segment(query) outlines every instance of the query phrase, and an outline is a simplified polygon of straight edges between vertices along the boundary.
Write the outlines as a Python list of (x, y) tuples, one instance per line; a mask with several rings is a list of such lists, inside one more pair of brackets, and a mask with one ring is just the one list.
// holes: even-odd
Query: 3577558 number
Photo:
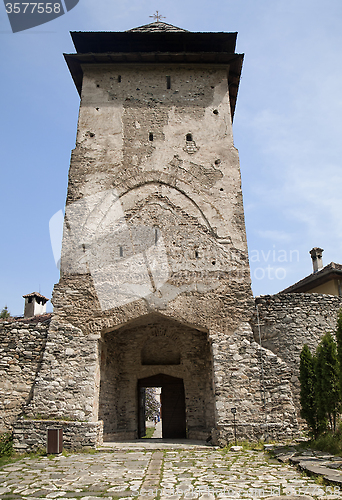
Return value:
[(42, 13), (48, 13), (46, 14), (54, 13), (58, 14), (61, 10), (61, 3), (30, 3), (18, 2), (16, 3), (6, 3), (6, 12), (9, 14), (13, 13), (17, 14), (21, 13), (25, 14)]

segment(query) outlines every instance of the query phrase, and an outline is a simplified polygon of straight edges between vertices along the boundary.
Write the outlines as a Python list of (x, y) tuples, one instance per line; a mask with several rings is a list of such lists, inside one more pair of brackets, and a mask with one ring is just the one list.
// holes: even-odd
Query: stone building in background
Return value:
[[(222, 445), (234, 437), (232, 407), (237, 409), (238, 437), (252, 439), (294, 437), (298, 431), (296, 399), (297, 382), (295, 354), (285, 357), (271, 341), (267, 349), (259, 347), (259, 337), (267, 339), (269, 324), (274, 338), (279, 337), (277, 313), (266, 311), (267, 303), (260, 304), (260, 322), (254, 317), (255, 305), (251, 290), (238, 154), (233, 142), (232, 127), (243, 56), (235, 53), (236, 33), (194, 33), (158, 21), (123, 33), (72, 32), (76, 53), (64, 56), (81, 99), (76, 144), (71, 156), (61, 263), (61, 277), (53, 292), (54, 314), (41, 347), (33, 384), (24, 404), (18, 408), (14, 429), (16, 450), (25, 450), (44, 445), (47, 427), (62, 427), (68, 447), (95, 446), (106, 440), (136, 439), (144, 434), (143, 394), (146, 387), (161, 387), (163, 437), (199, 439)], [(7, 323), (2, 328), (14, 339), (23, 326)], [(284, 305), (279, 314), (287, 313)]]

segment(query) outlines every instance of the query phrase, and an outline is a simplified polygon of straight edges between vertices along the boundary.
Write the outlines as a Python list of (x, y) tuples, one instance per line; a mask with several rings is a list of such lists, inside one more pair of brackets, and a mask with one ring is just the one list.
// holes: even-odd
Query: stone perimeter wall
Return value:
[[(289, 368), (281, 359), (269, 350), (263, 348), (254, 340), (251, 328), (248, 323), (244, 323), (231, 336), (226, 336), (219, 333), (212, 335), (213, 360), (217, 417), (216, 429), (212, 433), (213, 443), (223, 446), (234, 440), (234, 423), (231, 408), (237, 407), (236, 424), (237, 439), (247, 439), (254, 441), (269, 438), (276, 440), (292, 438), (298, 435), (298, 423), (291, 392)], [(264, 373), (264, 388), (261, 382), (263, 377), (262, 369)], [(265, 408), (264, 398), (266, 402), (266, 413)]]
[[(299, 369), (300, 353), (304, 344), (308, 345), (313, 353), (322, 337), (328, 331), (335, 333), (338, 313), (342, 306), (342, 297), (322, 294), (313, 294), (293, 293), (262, 296), (256, 298), (256, 304), (258, 308), (262, 346), (280, 357), (287, 365), (291, 373), (291, 390), (298, 413), (300, 409), (299, 398), (300, 394)], [(259, 342), (259, 333), (256, 311), (251, 321), (255, 341)]]
[(33, 385), (38, 372), (45, 348), (48, 328), (48, 323), (28, 324), (21, 322), (0, 321), (0, 433), (10, 431), (14, 422), (22, 411), (24, 405), (27, 405), (32, 396)]
[(61, 324), (54, 318), (51, 322), (49, 329), (48, 336), (41, 369), (36, 379), (33, 397), (29, 404), (24, 407), (25, 415), (32, 419), (49, 419), (92, 422), (97, 421), (99, 380), (98, 357), (100, 335), (96, 334), (85, 335), (82, 330), (69, 324)]
[(61, 326), (55, 321), (43, 323), (29, 324), (24, 321), (15, 322), (0, 322), (1, 357), (0, 362), (1, 387), (0, 398), (0, 433), (13, 431), (15, 449), (20, 453), (46, 447), (46, 431), (50, 428), (63, 428), (63, 446), (68, 449), (75, 449), (85, 447), (95, 447), (103, 443), (103, 421), (89, 421), (93, 410), (94, 394), (98, 388), (99, 380), (95, 373), (97, 364), (98, 336), (87, 335), (86, 339), (80, 330), (70, 325)]
[(94, 448), (103, 444), (103, 428), (102, 421), (94, 422), (61, 421), (49, 420), (28, 420), (20, 419), (16, 424), (13, 433), (13, 444), (16, 451), (20, 453), (24, 453), (38, 449), (46, 449), (47, 439), (47, 429), (63, 429), (63, 447), (70, 450), (74, 450), (87, 447)]

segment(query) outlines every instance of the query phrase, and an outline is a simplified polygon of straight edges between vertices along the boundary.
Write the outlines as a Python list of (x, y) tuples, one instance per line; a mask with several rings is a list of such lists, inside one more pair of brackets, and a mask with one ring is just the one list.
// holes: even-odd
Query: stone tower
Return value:
[[(72, 37), (77, 53), (65, 57), (81, 99), (76, 145), (72, 153), (67, 196), (60, 279), (53, 292), (54, 315), (40, 372), (37, 377), (32, 399), (25, 411), (35, 424), (25, 424), (45, 432), (47, 422), (36, 417), (60, 419), (72, 445), (95, 444), (104, 440), (132, 439), (144, 435), (143, 394), (147, 386), (161, 387), (163, 437), (207, 439), (222, 443), (232, 435), (231, 407), (237, 407), (241, 435), (256, 439), (262, 435), (264, 423), (258, 352), (248, 321), (253, 303), (250, 282), (238, 153), (233, 143), (232, 126), (243, 56), (235, 53), (236, 33), (194, 33), (159, 22), (124, 32), (73, 32)], [(273, 388), (286, 380), (285, 366), (273, 359), (273, 371), (269, 375), (269, 382)], [(284, 425), (284, 416), (276, 414), (275, 425)]]

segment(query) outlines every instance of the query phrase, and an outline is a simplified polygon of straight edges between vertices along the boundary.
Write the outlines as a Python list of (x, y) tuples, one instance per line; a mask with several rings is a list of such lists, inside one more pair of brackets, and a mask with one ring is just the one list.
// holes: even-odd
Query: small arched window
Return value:
[(190, 142), (191, 141), (193, 140), (192, 135), (193, 134), (190, 133), (186, 134), (186, 141)]

